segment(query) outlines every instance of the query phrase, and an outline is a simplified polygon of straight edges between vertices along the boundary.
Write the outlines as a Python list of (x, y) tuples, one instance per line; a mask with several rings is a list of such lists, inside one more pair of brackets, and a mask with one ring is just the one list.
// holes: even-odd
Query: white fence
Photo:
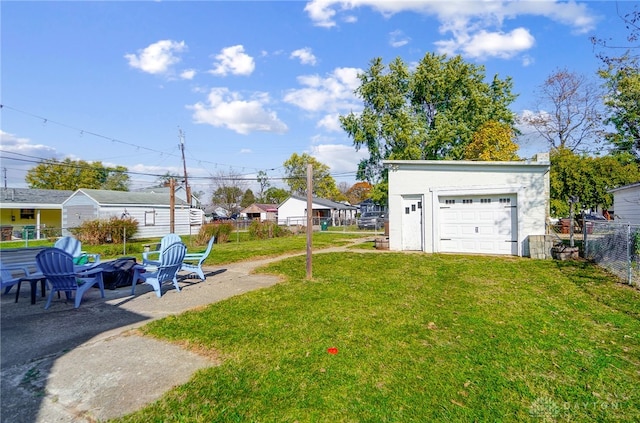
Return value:
[(584, 230), (584, 256), (616, 275), (629, 284), (640, 287), (640, 225), (609, 222), (595, 222), (587, 221)]

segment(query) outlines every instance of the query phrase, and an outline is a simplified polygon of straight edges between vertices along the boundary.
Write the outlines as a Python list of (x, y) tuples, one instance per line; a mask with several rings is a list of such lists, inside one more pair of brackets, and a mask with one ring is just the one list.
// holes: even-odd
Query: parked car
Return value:
[(386, 218), (386, 213), (381, 211), (370, 211), (362, 214), (358, 222), (358, 229), (380, 229), (384, 227), (384, 223)]

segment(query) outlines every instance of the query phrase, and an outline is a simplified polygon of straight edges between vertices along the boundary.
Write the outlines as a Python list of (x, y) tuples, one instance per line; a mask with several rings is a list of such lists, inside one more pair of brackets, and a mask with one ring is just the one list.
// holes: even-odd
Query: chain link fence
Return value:
[(635, 224), (608, 222), (588, 221), (584, 228), (584, 257), (613, 273), (629, 284), (640, 288), (640, 225)]

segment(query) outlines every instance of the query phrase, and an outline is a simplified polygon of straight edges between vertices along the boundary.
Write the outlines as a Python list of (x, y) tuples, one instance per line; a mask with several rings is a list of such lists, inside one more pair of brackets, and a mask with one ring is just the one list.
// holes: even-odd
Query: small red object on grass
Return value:
[(329, 354), (333, 354), (334, 355), (338, 353), (338, 349), (334, 347), (330, 347), (332, 348), (328, 348), (327, 351)]

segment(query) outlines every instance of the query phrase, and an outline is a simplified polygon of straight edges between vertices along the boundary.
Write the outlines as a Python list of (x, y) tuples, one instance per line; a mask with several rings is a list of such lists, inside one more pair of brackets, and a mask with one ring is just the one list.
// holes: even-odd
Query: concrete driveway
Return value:
[(1, 398), (0, 421), (13, 423), (92, 422), (118, 417), (130, 413), (159, 398), (174, 386), (187, 382), (195, 371), (218, 363), (168, 343), (140, 336), (133, 330), (153, 320), (219, 301), (236, 295), (277, 284), (278, 277), (251, 274), (252, 269), (269, 261), (265, 260), (206, 269), (206, 281), (184, 277), (180, 282), (181, 292), (176, 292), (169, 283), (163, 286), (163, 296), (159, 299), (148, 285), (138, 285), (135, 296), (130, 296), (130, 286), (105, 291), (106, 299), (100, 298), (99, 290), (93, 288), (85, 294), (79, 309), (74, 309), (73, 301), (54, 298), (50, 309), (44, 310), (45, 299), (38, 294), (36, 305), (31, 305), (29, 284), (23, 284), (19, 301), (15, 303), (14, 290), (0, 298), (0, 360)]

